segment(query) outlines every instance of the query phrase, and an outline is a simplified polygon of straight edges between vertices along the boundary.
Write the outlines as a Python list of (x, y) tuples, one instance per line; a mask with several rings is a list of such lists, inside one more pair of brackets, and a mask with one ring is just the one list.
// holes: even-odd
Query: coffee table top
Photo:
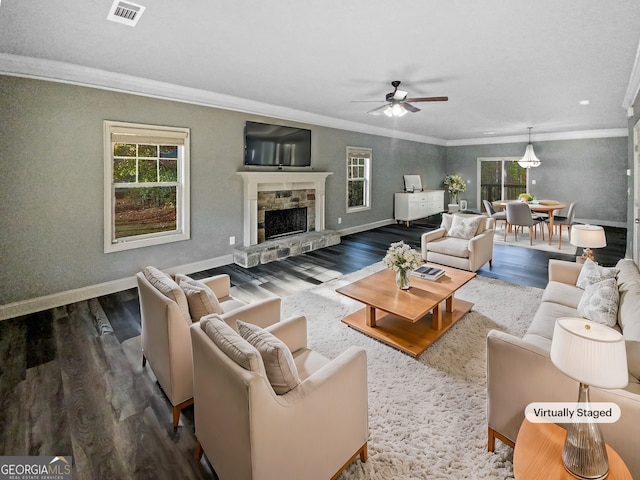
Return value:
[(439, 265), (431, 265), (445, 270), (445, 275), (435, 281), (426, 280), (411, 276), (411, 287), (407, 290), (402, 290), (397, 287), (395, 281), (395, 272), (387, 268), (336, 290), (339, 293), (373, 307), (399, 316), (414, 323), (423, 317), (437, 305), (450, 296), (457, 290), (476, 276), (475, 273)]

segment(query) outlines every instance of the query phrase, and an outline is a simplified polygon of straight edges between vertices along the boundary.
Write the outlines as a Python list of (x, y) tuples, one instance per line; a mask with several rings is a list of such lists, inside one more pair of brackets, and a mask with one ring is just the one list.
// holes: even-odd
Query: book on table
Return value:
[(445, 270), (435, 267), (431, 267), (426, 265), (424, 265), (412, 271), (412, 275), (423, 279), (432, 280), (436, 280), (445, 274)]

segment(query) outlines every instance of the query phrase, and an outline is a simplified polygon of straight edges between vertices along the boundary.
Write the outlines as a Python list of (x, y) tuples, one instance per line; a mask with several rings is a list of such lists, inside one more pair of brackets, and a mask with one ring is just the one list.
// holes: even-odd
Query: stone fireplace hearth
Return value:
[[(243, 246), (234, 249), (234, 262), (242, 266), (249, 267), (340, 243), (340, 236), (337, 232), (325, 230), (325, 180), (332, 172), (313, 172), (309, 171), (275, 172), (244, 171), (237, 174), (243, 178), (244, 188), (244, 239)], [(304, 232), (267, 240), (265, 233), (265, 212), (275, 210), (297, 209), (306, 207), (306, 226)]]

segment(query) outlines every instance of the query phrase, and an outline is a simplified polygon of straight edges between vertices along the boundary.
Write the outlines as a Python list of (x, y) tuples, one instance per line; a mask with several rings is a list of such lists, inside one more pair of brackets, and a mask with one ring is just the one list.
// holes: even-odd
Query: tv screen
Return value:
[(247, 121), (245, 129), (245, 151), (244, 164), (248, 166), (306, 167), (311, 166), (311, 130), (287, 126), (273, 125)]

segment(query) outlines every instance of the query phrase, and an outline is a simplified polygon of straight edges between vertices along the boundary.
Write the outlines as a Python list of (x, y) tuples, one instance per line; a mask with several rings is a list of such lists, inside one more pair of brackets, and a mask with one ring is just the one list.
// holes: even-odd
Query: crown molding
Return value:
[[(628, 137), (628, 129), (622, 128), (612, 129), (590, 130), (568, 132), (546, 133), (531, 135), (531, 142), (566, 140), (574, 140), (618, 137)], [(482, 138), (478, 138), (451, 140), (447, 142), (447, 146), (460, 146), (483, 145), (513, 143), (529, 143), (529, 137), (527, 133), (522, 135)]]
[[(31, 57), (0, 53), (0, 74), (64, 83), (185, 103), (275, 118), (331, 128), (442, 146), (462, 146), (528, 142), (528, 135), (522, 135), (448, 140), (405, 132), (353, 122), (232, 96), (124, 74), (67, 63)], [(615, 137), (629, 136), (627, 129), (608, 129), (538, 134), (532, 135), (531, 141), (547, 141)], [(640, 49), (639, 49), (627, 95), (633, 90), (634, 99), (640, 85)]]
[(628, 109), (632, 106), (640, 90), (640, 43), (639, 43), (635, 59), (626, 93), (622, 104), (623, 108)]
[(445, 146), (446, 140), (357, 123), (265, 103), (164, 82), (67, 63), (31, 57), (0, 53), (0, 74), (30, 78), (102, 89), (112, 91), (192, 104), (310, 124), (314, 125), (430, 144)]

